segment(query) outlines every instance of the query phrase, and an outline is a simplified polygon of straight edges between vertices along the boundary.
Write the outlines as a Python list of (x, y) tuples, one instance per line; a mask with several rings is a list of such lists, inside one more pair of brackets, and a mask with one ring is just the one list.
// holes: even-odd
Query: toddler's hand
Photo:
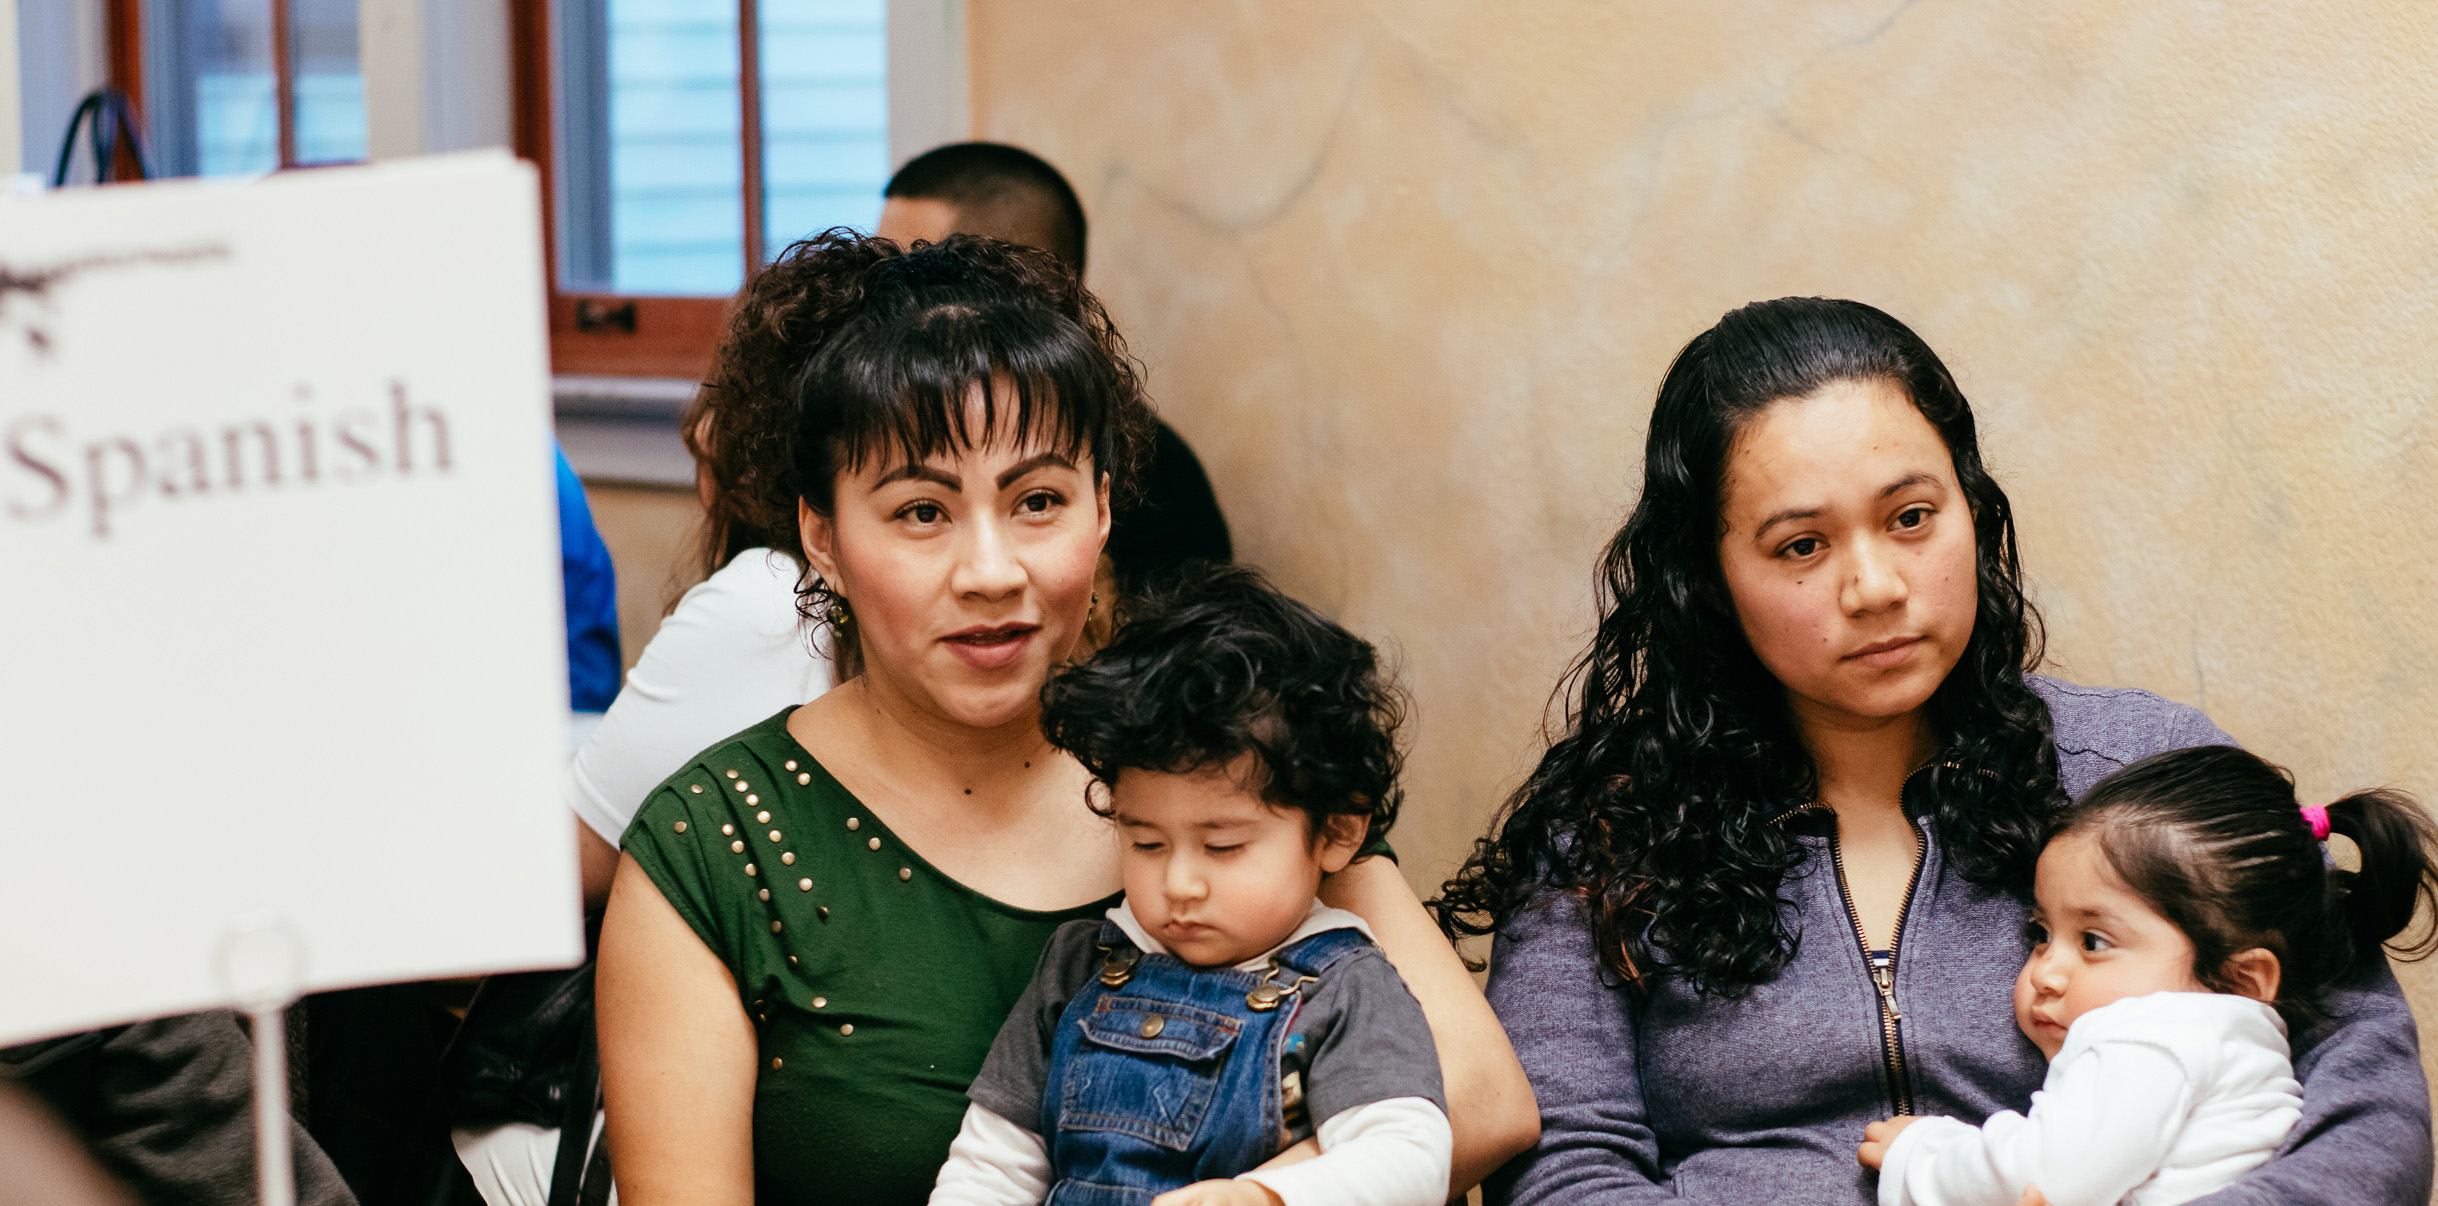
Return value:
[(1151, 1206), (1284, 1206), (1276, 1193), (1257, 1181), (1230, 1179), (1204, 1181), (1162, 1194), (1153, 1199)]
[(1858, 1160), (1864, 1166), (1876, 1170), (1881, 1167), (1888, 1149), (1905, 1127), (1917, 1120), (1914, 1116), (1900, 1116), (1869, 1124), (1865, 1129), (1865, 1142), (1859, 1147)]

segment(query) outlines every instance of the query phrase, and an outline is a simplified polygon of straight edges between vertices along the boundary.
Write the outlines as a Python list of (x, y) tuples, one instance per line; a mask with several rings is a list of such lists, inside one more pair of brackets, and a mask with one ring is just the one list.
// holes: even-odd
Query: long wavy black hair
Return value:
[(1723, 479), (1735, 434), (1774, 405), (1844, 381), (1886, 381), (1902, 389), (1944, 440), (1972, 514), (1977, 544), (1978, 611), (1964, 654), (1928, 704), (1942, 752), (1923, 772), (1945, 852), (1971, 880), (2026, 894), (2047, 828), (2062, 802), (2048, 710), (2024, 678), (2042, 659), (2042, 625), (2023, 588), (2009, 501), (1982, 463), (1971, 408), (1945, 365), (1913, 331), (1877, 308), (1843, 299), (1786, 298), (1738, 308), (1684, 347), (1664, 377), (1649, 425), (1641, 496), (1599, 566), (1597, 635), (1557, 690), (1569, 699), (1563, 731), (1433, 907), (1451, 936), (1487, 934), (1540, 893), (1556, 889), (1582, 897), (1603, 965), (1640, 992), (1658, 975), (1680, 977), (1700, 991), (1732, 994), (1775, 977), (1797, 943), (1779, 899), (1781, 880), (1803, 857), (1781, 821), (1816, 797), (1816, 770), (1793, 730), (1782, 687), (1751, 651), (1734, 611), (1718, 560)]

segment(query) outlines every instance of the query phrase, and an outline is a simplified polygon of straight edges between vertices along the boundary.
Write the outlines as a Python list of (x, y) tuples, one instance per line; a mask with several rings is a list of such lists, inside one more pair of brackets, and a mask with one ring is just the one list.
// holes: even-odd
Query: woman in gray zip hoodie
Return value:
[[(2023, 960), (2030, 875), (2054, 811), (2110, 770), (2156, 752), (2232, 741), (2197, 711), (2139, 691), (2087, 689), (2040, 677), (2041, 625), (2024, 593), (2008, 500), (1981, 462), (1970, 407), (1934, 352), (1895, 318), (1856, 302), (1791, 298), (1739, 308), (1687, 345), (1664, 379), (1649, 428), (1642, 497), (1602, 563), (1600, 628), (1570, 680), (1569, 725), (1436, 907), (1453, 933), (1496, 933), (1488, 992), (1539, 1097), (1541, 1139), (1487, 1184), (1490, 1202), (1872, 1202), (1875, 1175), (1855, 1162), (1866, 1124), (1894, 1113), (1973, 1119), (2024, 1106), (2044, 1075), (2043, 1057), (2015, 1028), (2011, 993)], [(2306, 1111), (2277, 1157), (2206, 1203), (2424, 1203), (2431, 1190), (2431, 1117), (2412, 1016), (2384, 965), (2358, 968), (2321, 1025), (2293, 1037)]]

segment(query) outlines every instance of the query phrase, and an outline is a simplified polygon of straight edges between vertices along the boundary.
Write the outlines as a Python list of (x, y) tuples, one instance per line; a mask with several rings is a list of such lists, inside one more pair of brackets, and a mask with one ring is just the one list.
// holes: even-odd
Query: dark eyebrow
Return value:
[(1914, 472), (1884, 487), (1878, 496), (1883, 499), (1913, 486), (1942, 484), (1939, 478), (1927, 472)]
[(998, 488), (1004, 489), (1020, 478), (1038, 469), (1052, 467), (1074, 470), (1075, 466), (1069, 458), (1056, 452), (1042, 452), (1024, 460), (1000, 474), (997, 479)]
[[(1778, 524), (1784, 522), (1817, 518), (1824, 510), (1818, 507), (1785, 509), (1771, 514), (1755, 530), (1756, 538)], [(1937, 476), (1924, 472), (1914, 472), (1882, 488), (1878, 496), (1883, 499), (1914, 486), (1943, 484)]]
[(961, 490), (961, 480), (956, 476), (932, 467), (928, 464), (909, 461), (883, 474), (874, 484), (875, 490), (901, 480), (916, 480), (933, 482), (953, 491)]
[(2110, 928), (2122, 931), (2131, 929), (2124, 918), (2105, 908), (2078, 910), (2080, 923), (2086, 927)]
[(1785, 509), (1772, 514), (1756, 527), (1755, 532), (1756, 539), (1773, 527), (1783, 522), (1816, 518), (1823, 512), (1819, 507)]

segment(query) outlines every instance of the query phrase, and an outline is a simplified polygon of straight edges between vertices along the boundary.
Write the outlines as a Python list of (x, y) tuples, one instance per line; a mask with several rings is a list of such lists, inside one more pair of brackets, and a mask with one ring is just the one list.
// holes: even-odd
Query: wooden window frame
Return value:
[[(554, 373), (702, 379), (724, 329), (731, 296), (654, 296), (574, 291), (565, 288), (558, 249), (557, 105), (559, 69), (552, 20), (552, 0), (510, 0), (514, 152), (538, 166), (541, 179), (545, 250), (549, 288), (549, 338)], [(738, 17), (742, 243), (745, 275), (749, 278), (764, 261), (762, 108), (758, 0), (737, 0)]]
[[(653, 296), (575, 291), (564, 288), (558, 252), (557, 71), (551, 0), (509, 0), (514, 153), (535, 164), (540, 173), (551, 362), (554, 373), (701, 379), (723, 332), (731, 296)], [(745, 275), (756, 272), (764, 261), (762, 107), (758, 0), (736, 0), (738, 15), (742, 242)], [(139, 114), (145, 110), (142, 0), (107, 0), (110, 82), (129, 97)], [(270, 0), (280, 169), (298, 168), (292, 0)], [(133, 176), (133, 148), (121, 147), (122, 174)]]
[[(278, 171), (305, 166), (334, 166), (326, 162), (300, 166), (297, 155), (294, 0), (269, 0), (277, 139)], [(127, 97), (138, 116), (145, 113), (145, 71), (142, 0), (107, 0), (106, 17), (109, 84)], [(118, 152), (121, 179), (134, 178), (133, 148), (121, 146)]]

